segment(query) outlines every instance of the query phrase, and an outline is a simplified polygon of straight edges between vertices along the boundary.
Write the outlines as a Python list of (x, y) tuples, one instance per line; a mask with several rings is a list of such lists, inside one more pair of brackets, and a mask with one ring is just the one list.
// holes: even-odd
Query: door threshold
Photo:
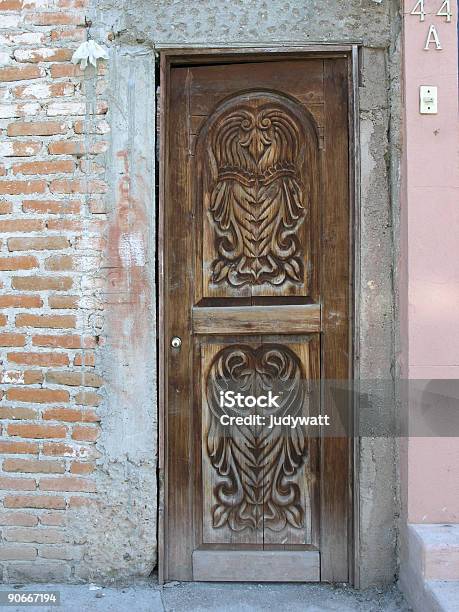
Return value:
[(320, 582), (320, 555), (318, 551), (282, 550), (271, 551), (267, 550), (195, 550), (192, 555), (193, 573), (193, 581), (222, 582), (227, 581), (240, 582)]

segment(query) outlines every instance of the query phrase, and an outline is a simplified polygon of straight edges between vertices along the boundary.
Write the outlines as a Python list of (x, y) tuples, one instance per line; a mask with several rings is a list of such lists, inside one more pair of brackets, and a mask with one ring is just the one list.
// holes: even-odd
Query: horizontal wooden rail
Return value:
[(193, 307), (192, 314), (192, 329), (195, 334), (215, 334), (219, 335), (232, 334), (293, 334), (316, 333), (321, 331), (321, 317), (320, 304), (308, 304), (305, 305), (253, 306)]

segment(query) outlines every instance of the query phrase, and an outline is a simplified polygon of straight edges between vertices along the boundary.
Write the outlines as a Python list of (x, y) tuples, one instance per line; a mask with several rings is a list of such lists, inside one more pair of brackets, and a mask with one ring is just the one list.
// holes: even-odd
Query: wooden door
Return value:
[[(304, 426), (227, 424), (228, 416), (260, 415), (269, 424), (272, 416), (328, 414), (333, 420), (334, 410), (319, 382), (349, 377), (350, 276), (349, 213), (348, 58), (344, 57), (276, 57), (185, 65), (165, 62), (164, 157), (162, 307), (163, 354), (164, 540), (163, 573), (165, 580), (348, 581), (349, 445), (346, 438), (319, 437)], [(280, 391), (279, 407), (221, 407), (221, 393), (230, 389), (249, 395)]]

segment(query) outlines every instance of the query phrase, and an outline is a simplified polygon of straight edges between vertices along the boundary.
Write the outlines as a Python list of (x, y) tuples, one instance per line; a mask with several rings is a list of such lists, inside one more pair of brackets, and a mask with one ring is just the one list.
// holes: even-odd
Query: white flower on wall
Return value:
[(75, 51), (71, 60), (75, 65), (79, 63), (82, 70), (86, 69), (88, 62), (95, 67), (98, 59), (103, 59), (107, 60), (109, 58), (107, 50), (93, 40), (82, 43)]

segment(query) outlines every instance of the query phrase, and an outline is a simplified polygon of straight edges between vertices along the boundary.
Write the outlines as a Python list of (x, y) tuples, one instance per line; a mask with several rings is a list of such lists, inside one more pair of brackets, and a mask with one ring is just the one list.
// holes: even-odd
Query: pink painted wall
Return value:
[[(405, 374), (409, 379), (459, 379), (459, 206), (458, 125), (458, 60), (456, 15), (457, 3), (451, 0), (453, 14), (450, 24), (436, 14), (443, 0), (425, 0), (426, 18), (421, 23), (419, 17), (410, 15), (416, 0), (404, 1), (404, 53), (405, 147), (402, 228), (402, 252), (406, 269), (402, 290), (405, 294), (406, 317), (402, 317), (402, 334), (406, 339), (403, 358)], [(405, 503), (404, 514), (409, 523), (459, 522), (459, 438), (410, 438), (402, 449), (401, 484)], [(419, 85), (438, 86), (438, 115), (424, 115), (419, 113)], [(438, 51), (430, 44), (430, 51), (423, 50), (430, 24), (436, 25), (443, 50)]]

